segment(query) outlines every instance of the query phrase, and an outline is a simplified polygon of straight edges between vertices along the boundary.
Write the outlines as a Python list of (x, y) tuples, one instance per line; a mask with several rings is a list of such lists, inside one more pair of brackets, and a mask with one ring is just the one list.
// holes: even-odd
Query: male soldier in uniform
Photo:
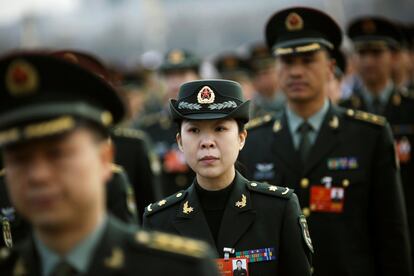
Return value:
[[(124, 172), (119, 172), (116, 174), (125, 174), (126, 172), (127, 177), (116, 177), (112, 182), (119, 180), (126, 180), (129, 184), (119, 184), (126, 187), (127, 202), (131, 212), (141, 218), (143, 214), (145, 207), (161, 195), (156, 196), (156, 193), (159, 189), (156, 176), (157, 172), (158, 160), (149, 146), (148, 138), (144, 132), (126, 127), (117, 127), (111, 130), (110, 137), (116, 148), (115, 157), (115, 162), (124, 168)], [(58, 51), (51, 53), (53, 55), (79, 65), (97, 75), (113, 86), (114, 78), (109, 70), (99, 58), (89, 53), (67, 49)], [(117, 193), (112, 193), (108, 189), (108, 200), (112, 203), (123, 202), (115, 199)]]
[(358, 19), (351, 23), (348, 29), (348, 34), (353, 41), (356, 49), (357, 57), (357, 67), (358, 73), (363, 85), (362, 89), (355, 91), (350, 98), (340, 103), (341, 106), (376, 113), (382, 115), (390, 122), (395, 140), (396, 150), (401, 170), (401, 174), (410, 231), (411, 243), (412, 248), (414, 244), (414, 161), (412, 153), (412, 148), (414, 145), (414, 98), (406, 91), (396, 87), (391, 78), (391, 72), (393, 55), (392, 50), (401, 47), (402, 39), (401, 34), (397, 26), (383, 18), (373, 17), (367, 17)]
[(261, 42), (251, 46), (249, 60), (252, 70), (252, 79), (255, 90), (251, 103), (251, 111), (250, 115), (252, 119), (270, 113), (277, 113), (283, 109), (285, 102), (285, 97), (279, 90), (278, 85), (278, 81), (276, 72), (275, 59), (271, 54), (266, 44)]
[(326, 93), (326, 85), (333, 76), (334, 63), (330, 56), (331, 50), (338, 49), (342, 37), (340, 27), (327, 15), (312, 8), (288, 8), (273, 15), (266, 25), (266, 42), (276, 56), (280, 85), (287, 98), (287, 105), (283, 113), (271, 120), (268, 116), (250, 123), (249, 137), (239, 159), (247, 168), (247, 177), (295, 189), (304, 215), (308, 217), (309, 227), (315, 249), (314, 262), (314, 275), (359, 275), (363, 276), (378, 275), (411, 275), (410, 249), (402, 191), (390, 129), (385, 119), (376, 115), (337, 107), (329, 103)]
[[(186, 163), (182, 154), (179, 150), (175, 139), (176, 127), (170, 119), (166, 104), (164, 108), (160, 113), (149, 114), (142, 118), (136, 127), (146, 132), (150, 137), (153, 143), (155, 152), (158, 156), (161, 163), (161, 192), (164, 197), (190, 185), (194, 174)], [(175, 98), (178, 93), (180, 85), (184, 82), (199, 79), (199, 70), (200, 60), (192, 53), (183, 49), (172, 49), (166, 55), (164, 61), (160, 68), (161, 73), (166, 85), (166, 98)]]
[(5, 248), (0, 251), (0, 271), (5, 275), (137, 275), (164, 275), (173, 270), (180, 275), (215, 275), (214, 264), (202, 258), (209, 249), (201, 243), (159, 233), (139, 231), (134, 234), (130, 229), (105, 211), (104, 184), (111, 176), (113, 146), (107, 142), (108, 128), (113, 123), (118, 123), (124, 115), (124, 108), (115, 91), (97, 76), (76, 65), (49, 55), (30, 53), (14, 53), (0, 59), (0, 73), (2, 81), (0, 85), (0, 141), (6, 173), (7, 185), (12, 202), (18, 212), (33, 225), (33, 233), (26, 241), (10, 250)]

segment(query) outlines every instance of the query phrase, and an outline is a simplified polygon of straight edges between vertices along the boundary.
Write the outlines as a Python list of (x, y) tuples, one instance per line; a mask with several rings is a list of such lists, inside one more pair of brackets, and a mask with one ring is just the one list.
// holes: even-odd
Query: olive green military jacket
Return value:
[(312, 246), (307, 230), (306, 220), (301, 215), (296, 195), (290, 189), (248, 181), (237, 172), (235, 184), (230, 194), (223, 215), (216, 245), (206, 220), (193, 183), (189, 188), (156, 203), (149, 205), (146, 209), (143, 220), (143, 226), (150, 229), (159, 230), (190, 237), (205, 241), (213, 247), (220, 249), (218, 255), (223, 258), (223, 247), (234, 248), (235, 253), (250, 250), (267, 248), (273, 251), (274, 260), (251, 262), (249, 266), (249, 275), (253, 276), (278, 275), (286, 275), (295, 276), (310, 275), (310, 258)]
[[(218, 276), (217, 269), (213, 261), (208, 259), (211, 255), (211, 249), (204, 243), (166, 234), (149, 232), (140, 230), (136, 232), (132, 232), (123, 224), (114, 218), (109, 217), (104, 234), (95, 250), (88, 269), (86, 276), (125, 275), (172, 275), (186, 275), (190, 276), (199, 275), (205, 275)], [(31, 276), (36, 276), (41, 275), (41, 263), (34, 243), (30, 238), (12, 249), (4, 248), (0, 250), (0, 270), (2, 275)]]

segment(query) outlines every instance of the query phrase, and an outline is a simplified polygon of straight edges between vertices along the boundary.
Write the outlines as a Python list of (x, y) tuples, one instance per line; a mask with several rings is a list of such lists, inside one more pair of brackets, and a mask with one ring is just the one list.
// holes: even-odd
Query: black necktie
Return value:
[(65, 261), (60, 261), (55, 267), (52, 273), (51, 272), (51, 276), (73, 276), (77, 275), (76, 270), (69, 264)]
[(299, 126), (298, 130), (300, 134), (300, 142), (298, 150), (302, 160), (305, 163), (310, 151), (312, 145), (311, 144), (309, 134), (311, 130), (312, 132), (312, 126), (306, 121), (305, 121)]
[(380, 97), (379, 96), (375, 96), (373, 99), (372, 105), (373, 109), (373, 113), (379, 115), (383, 114), (382, 113), (382, 104), (380, 100)]

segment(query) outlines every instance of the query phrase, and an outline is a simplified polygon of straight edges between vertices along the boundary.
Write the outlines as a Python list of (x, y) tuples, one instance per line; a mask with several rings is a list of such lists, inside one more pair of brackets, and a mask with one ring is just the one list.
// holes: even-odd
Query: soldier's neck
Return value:
[(387, 86), (389, 82), (389, 80), (387, 79), (382, 80), (378, 79), (378, 81), (372, 82), (365, 82), (364, 84), (367, 90), (375, 96), (379, 95)]
[(98, 214), (91, 216), (87, 219), (81, 215), (80, 216), (79, 220), (67, 224), (35, 227), (34, 228), (35, 233), (40, 240), (49, 248), (58, 254), (63, 256), (69, 252), (77, 245), (86, 237), (90, 234), (103, 222), (105, 215), (103, 211)]
[(322, 109), (325, 102), (325, 97), (316, 100), (308, 101), (288, 101), (288, 105), (291, 110), (296, 114), (305, 120), (309, 118), (313, 115), (315, 114)]
[(213, 178), (211, 177), (206, 177), (199, 174), (197, 174), (197, 182), (204, 190), (211, 191), (216, 191), (221, 190), (227, 187), (233, 182), (235, 175), (235, 169), (233, 165), (232, 169), (229, 170), (218, 176)]

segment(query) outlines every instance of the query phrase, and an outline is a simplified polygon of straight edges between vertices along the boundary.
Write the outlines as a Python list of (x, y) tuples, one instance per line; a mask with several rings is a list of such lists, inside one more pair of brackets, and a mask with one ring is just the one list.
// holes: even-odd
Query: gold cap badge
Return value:
[(213, 91), (210, 87), (206, 86), (205, 86), (198, 92), (197, 99), (198, 103), (203, 104), (207, 104), (214, 103), (215, 97), (215, 95)]
[(6, 85), (8, 90), (11, 95), (16, 96), (24, 96), (29, 95), (35, 92), (38, 86), (39, 81), (38, 74), (36, 70), (32, 65), (27, 62), (23, 60), (16, 60), (11, 63), (6, 74)]
[(303, 29), (303, 25), (304, 25), (302, 17), (300, 16), (296, 13), (290, 13), (287, 17), (285, 23), (287, 30), (292, 31), (297, 31)]
[(183, 62), (184, 58), (184, 53), (180, 50), (173, 50), (175, 51), (171, 51), (168, 56), (168, 60), (170, 63), (177, 64)]

